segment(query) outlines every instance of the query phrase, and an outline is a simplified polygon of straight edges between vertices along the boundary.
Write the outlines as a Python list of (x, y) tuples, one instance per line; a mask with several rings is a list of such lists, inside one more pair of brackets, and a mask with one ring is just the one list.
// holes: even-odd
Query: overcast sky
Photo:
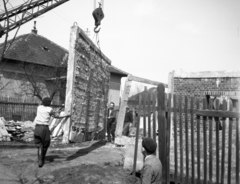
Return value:
[[(101, 50), (111, 60), (113, 65), (125, 71), (137, 76), (161, 82), (167, 83), (168, 73), (173, 70), (196, 71), (211, 71), (228, 70), (232, 71), (239, 70), (240, 64), (240, 0), (133, 0), (104, 0), (104, 11), (105, 17), (102, 21), (101, 26), (101, 30), (99, 34)], [(93, 5), (94, 0), (71, 0), (36, 19), (37, 23), (38, 34), (47, 38), (67, 49), (69, 46), (70, 28), (76, 21), (80, 28), (84, 30), (89, 29), (91, 33), (90, 38), (93, 38), (94, 19), (92, 18)], [(31, 21), (21, 27), (18, 35), (29, 33), (33, 27), (33, 21)], [(13, 6), (25, 1), (21, 0), (9, 0)], [(1, 11), (3, 11), (2, 0), (0, 4)], [(3, 37), (0, 41), (3, 42)]]

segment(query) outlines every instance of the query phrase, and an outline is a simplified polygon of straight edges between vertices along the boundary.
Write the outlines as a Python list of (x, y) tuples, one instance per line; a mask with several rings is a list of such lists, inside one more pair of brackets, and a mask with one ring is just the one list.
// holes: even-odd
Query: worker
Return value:
[(131, 112), (129, 107), (126, 107), (126, 112), (124, 120), (124, 125), (122, 135), (127, 136), (129, 136), (130, 130), (131, 125), (132, 127), (133, 120), (133, 116), (132, 112)]
[(156, 141), (151, 138), (147, 137), (142, 139), (142, 154), (143, 154), (145, 158), (143, 167), (141, 173), (141, 178), (142, 184), (161, 184), (162, 176), (162, 165), (160, 160), (156, 157), (154, 153), (156, 152), (157, 145)]
[(49, 121), (51, 117), (51, 116), (55, 118), (62, 118), (70, 116), (70, 114), (64, 115), (65, 116), (60, 116), (58, 112), (54, 112), (52, 108), (50, 107), (51, 103), (51, 99), (48, 97), (47, 97), (42, 100), (42, 105), (38, 106), (37, 111), (37, 115), (35, 118), (34, 122), (36, 125), (34, 132), (34, 137), (35, 143), (38, 149), (38, 163), (39, 167), (42, 167), (44, 164), (45, 158), (47, 151), (47, 150), (50, 145), (50, 133), (51, 135), (49, 128)]
[(115, 135), (116, 123), (116, 110), (114, 109), (115, 105), (115, 103), (113, 102), (111, 102), (107, 112), (107, 136), (108, 142), (112, 143), (110, 142), (114, 143), (115, 139)]

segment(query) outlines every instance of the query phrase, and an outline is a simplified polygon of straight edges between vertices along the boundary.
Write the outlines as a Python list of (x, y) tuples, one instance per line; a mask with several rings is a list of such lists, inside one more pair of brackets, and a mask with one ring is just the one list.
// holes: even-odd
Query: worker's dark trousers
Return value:
[(132, 122), (124, 122), (123, 131), (122, 130), (122, 135), (127, 136), (129, 136), (130, 130), (130, 123)]
[(42, 167), (44, 163), (47, 150), (50, 145), (50, 131), (48, 125), (36, 125), (34, 132), (34, 135), (35, 143), (38, 149), (38, 156), (39, 166)]
[[(110, 118), (109, 120), (108, 118), (107, 125), (107, 131), (108, 141), (110, 142), (112, 141), (110, 140), (115, 141), (115, 131), (116, 127), (115, 118)], [(111, 138), (112, 135), (112, 140)]]

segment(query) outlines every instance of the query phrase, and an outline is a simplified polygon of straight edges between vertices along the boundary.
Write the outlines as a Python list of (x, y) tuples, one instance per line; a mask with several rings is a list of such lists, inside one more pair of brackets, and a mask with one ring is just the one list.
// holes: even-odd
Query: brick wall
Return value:
[(86, 128), (86, 132), (91, 132), (95, 130), (99, 127), (104, 127), (106, 109), (107, 107), (107, 102), (109, 86), (110, 74), (110, 66), (111, 62), (94, 44), (85, 34), (80, 28), (76, 26), (72, 28), (71, 39), (72, 48), (70, 45), (70, 52), (68, 64), (67, 84), (66, 101), (66, 109), (71, 108), (71, 119), (72, 125), (83, 128)]
[(240, 72), (230, 72), (223, 71), (219, 72), (197, 72), (193, 73), (179, 72), (173, 72), (169, 75), (171, 75), (170, 83), (171, 88), (170, 91), (174, 92), (174, 94), (184, 95), (191, 96), (199, 97), (203, 97), (207, 94), (214, 96), (218, 96), (222, 95), (229, 96), (233, 98), (235, 98), (240, 97)]

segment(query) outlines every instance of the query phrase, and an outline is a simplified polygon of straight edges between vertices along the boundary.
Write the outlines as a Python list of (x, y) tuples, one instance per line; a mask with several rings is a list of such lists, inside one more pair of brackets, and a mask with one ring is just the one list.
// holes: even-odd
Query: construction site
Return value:
[[(0, 36), (3, 41), (0, 45), (0, 170), (0, 184), (82, 184), (142, 184), (142, 169), (147, 158), (142, 152), (143, 139), (147, 137), (156, 142), (156, 150), (154, 154), (160, 161), (162, 166), (161, 179), (161, 184), (182, 183), (234, 183), (239, 184), (240, 172), (239, 113), (240, 85), (240, 71), (211, 71), (189, 72), (182, 70), (177, 71), (171, 70), (168, 74), (166, 83), (160, 79), (152, 80), (146, 77), (133, 75), (134, 69), (129, 68), (128, 72), (118, 68), (112, 60), (100, 48), (101, 22), (107, 19), (104, 8), (107, 2), (94, 0), (91, 15), (93, 26), (93, 39), (89, 37), (89, 32), (80, 27), (80, 23), (72, 22), (68, 33), (69, 37), (68, 50), (38, 33), (38, 23), (42, 16), (67, 3), (72, 0), (27, 0), (15, 6), (9, 0), (3, 0), (0, 16)], [(51, 116), (47, 124), (51, 144), (45, 153), (42, 166), (39, 161), (43, 148), (37, 148), (36, 138), (37, 120), (39, 107), (44, 105), (46, 97), (51, 100), (50, 110), (59, 116)], [(18, 34), (19, 27), (30, 22), (34, 24), (30, 33)], [(131, 116), (127, 136), (125, 133), (127, 113)], [(112, 131), (109, 119), (114, 110), (114, 123)], [(13, 38), (9, 39), (11, 33)]]

